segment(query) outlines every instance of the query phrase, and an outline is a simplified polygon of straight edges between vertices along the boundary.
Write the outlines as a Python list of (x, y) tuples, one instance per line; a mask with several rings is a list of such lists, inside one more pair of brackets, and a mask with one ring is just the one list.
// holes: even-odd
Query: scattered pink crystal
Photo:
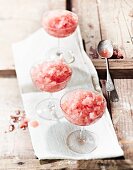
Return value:
[(8, 129), (5, 131), (5, 133), (12, 132), (19, 127), (20, 128), (24, 130), (28, 127), (28, 124), (29, 120), (26, 116), (25, 111), (19, 110), (15, 110), (17, 111), (13, 111), (15, 112), (11, 114), (10, 117)]
[(28, 122), (31, 121), (26, 117), (25, 117), (21, 120), (20, 124), (19, 128), (20, 126), (20, 128), (25, 130), (28, 126)]
[(66, 63), (61, 60), (56, 60), (58, 61), (42, 62), (42, 63), (35, 66), (31, 69), (31, 75), (33, 82), (38, 89), (42, 91), (51, 92), (55, 92), (61, 90), (66, 86), (68, 81), (70, 80), (72, 73), (71, 69), (69, 67)]
[(111, 58), (112, 59), (123, 59), (123, 57), (124, 59), (123, 54), (121, 49), (114, 46), (113, 50), (113, 54)]
[(39, 122), (37, 120), (34, 120), (30, 121), (30, 126), (34, 128), (35, 128), (39, 126)]
[(106, 104), (104, 97), (101, 94), (90, 91), (80, 89), (78, 90), (74, 90), (74, 91), (67, 94), (62, 98), (61, 103), (61, 107), (65, 114), (65, 116), (68, 120), (74, 124), (83, 126), (88, 125), (93, 123), (100, 118), (101, 118), (105, 110)]
[(66, 37), (70, 35), (74, 32), (77, 27), (78, 22), (78, 18), (77, 15), (69, 11), (65, 10), (54, 10), (47, 13), (47, 14), (45, 13), (42, 20), (42, 24), (47, 33), (55, 37), (61, 38)]

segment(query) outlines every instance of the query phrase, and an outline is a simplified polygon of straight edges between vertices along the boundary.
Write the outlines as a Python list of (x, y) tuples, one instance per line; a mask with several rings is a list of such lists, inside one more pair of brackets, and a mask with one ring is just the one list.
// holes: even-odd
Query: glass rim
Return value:
[[(44, 12), (42, 16), (42, 24), (43, 28), (50, 28), (48, 29), (55, 30), (67, 30), (75, 27), (76, 28), (77, 28), (79, 19), (78, 18), (77, 14), (71, 11), (63, 9), (57, 9), (53, 10), (49, 10)], [(47, 13), (54, 12), (56, 11), (61, 11), (66, 12), (64, 11), (71, 13), (76, 19), (76, 26), (73, 25), (73, 26), (66, 28), (60, 29), (62, 28), (54, 28), (47, 26), (45, 27), (45, 26), (43, 23), (44, 14), (45, 16)], [(45, 23), (45, 22), (44, 21), (44, 23)]]
[[(55, 86), (59, 85), (64, 84), (64, 83), (69, 81), (72, 75), (73, 71), (71, 67), (66, 63), (63, 61), (69, 68), (71, 70), (71, 74), (68, 76), (67, 77), (66, 79), (68, 79), (58, 83), (55, 81), (57, 83), (53, 86)], [(33, 83), (37, 89), (41, 91), (35, 84), (33, 78), (32, 77), (32, 73), (31, 73), (34, 66), (35, 68), (37, 64), (38, 65), (42, 63), (44, 63), (40, 61), (39, 63), (36, 63), (31, 66), (30, 71), (30, 75)], [(46, 85), (46, 84), (43, 86), (50, 87), (52, 82)], [(48, 60), (44, 61), (44, 62), (48, 62), (52, 63), (53, 61), (54, 60), (46, 61)], [(57, 61), (57, 60), (56, 59), (56, 61)]]
[[(103, 113), (103, 115), (106, 109), (106, 105), (107, 106), (106, 100), (102, 93), (99, 92), (95, 90), (91, 90), (83, 88), (76, 88), (78, 89), (74, 89), (69, 91), (64, 94), (63, 95), (60, 100), (60, 106), (63, 112), (68, 115), (69, 114), (65, 112), (64, 109), (63, 110), (61, 103), (62, 105), (62, 99), (66, 96), (68, 96), (66, 95), (74, 91), (81, 90), (90, 91), (98, 94), (102, 96), (104, 100), (105, 106)], [(76, 117), (78, 118), (77, 115)], [(96, 116), (96, 118), (97, 118), (97, 117)]]
[[(71, 28), (75, 28), (75, 30), (73, 32), (75, 31), (78, 25), (78, 22), (76, 26), (73, 26), (66, 28), (61, 29), (63, 28), (55, 28), (49, 27), (45, 26), (47, 27), (43, 26), (43, 28), (46, 30), (48, 27), (48, 29), (52, 30), (56, 30), (57, 32), (57, 30), (61, 31), (65, 31), (71, 29)], [(45, 28), (46, 28), (46, 29), (45, 29)]]

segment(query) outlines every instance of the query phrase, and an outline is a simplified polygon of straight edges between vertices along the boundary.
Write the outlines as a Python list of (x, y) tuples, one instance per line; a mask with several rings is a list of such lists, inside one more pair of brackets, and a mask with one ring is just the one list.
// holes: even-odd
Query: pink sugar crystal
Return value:
[(67, 94), (62, 98), (61, 103), (61, 107), (65, 114), (65, 116), (68, 120), (74, 124), (83, 126), (91, 124), (98, 120), (100, 118), (101, 118), (105, 110), (106, 104), (105, 100), (103, 96), (97, 93), (91, 91), (83, 90), (79, 89), (81, 90), (74, 90), (74, 91)]
[(35, 128), (39, 126), (39, 122), (37, 120), (33, 120), (30, 122), (30, 126), (34, 128)]
[(61, 90), (66, 86), (68, 81), (70, 80), (72, 73), (71, 69), (68, 66), (68, 65), (61, 60), (57, 60), (57, 61), (48, 62), (44, 62), (35, 66), (31, 69), (31, 76), (34, 83), (37, 88), (42, 91), (51, 92), (55, 92)]
[(69, 11), (65, 10), (54, 10), (52, 11), (51, 11), (46, 15), (43, 16), (42, 24), (47, 33), (55, 37), (61, 38), (66, 37), (70, 35), (74, 32), (77, 27), (78, 22), (78, 18), (77, 18), (76, 14), (73, 13)]

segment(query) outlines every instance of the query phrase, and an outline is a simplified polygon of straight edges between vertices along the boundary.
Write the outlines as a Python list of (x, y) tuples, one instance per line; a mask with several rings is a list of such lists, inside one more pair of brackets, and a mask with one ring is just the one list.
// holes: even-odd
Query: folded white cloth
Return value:
[[(78, 154), (74, 152), (70, 151), (66, 144), (66, 139), (69, 133), (80, 127), (71, 124), (64, 118), (59, 121), (60, 122), (43, 120), (36, 116), (35, 107), (37, 103), (47, 97), (50, 94), (46, 93), (38, 92), (34, 87), (30, 75), (30, 69), (33, 64), (41, 59), (45, 59), (45, 54), (47, 51), (49, 49), (57, 46), (57, 39), (48, 35), (42, 28), (36, 32), (25, 40), (22, 41), (13, 45), (13, 52), (18, 80), (25, 110), (27, 114), (33, 119), (37, 119), (40, 124), (37, 128), (34, 128), (29, 125), (29, 129), (31, 137), (32, 143), (36, 156), (40, 159), (74, 159), (78, 160), (84, 159), (105, 158), (122, 156), (123, 152), (119, 145), (112, 123), (107, 108), (105, 114), (99, 121), (92, 125), (85, 127), (87, 129), (93, 132), (97, 135), (98, 139), (98, 146), (93, 152), (86, 154)], [(54, 94), (60, 100), (61, 96), (67, 91), (78, 88), (84, 88), (100, 90), (97, 73), (91, 61), (84, 51), (82, 46), (82, 42), (79, 27), (76, 32), (72, 35), (66, 38), (61, 39), (61, 44), (62, 48), (66, 47), (74, 53), (76, 59), (74, 63), (71, 64), (73, 72), (72, 78), (67, 87), (63, 90)]]

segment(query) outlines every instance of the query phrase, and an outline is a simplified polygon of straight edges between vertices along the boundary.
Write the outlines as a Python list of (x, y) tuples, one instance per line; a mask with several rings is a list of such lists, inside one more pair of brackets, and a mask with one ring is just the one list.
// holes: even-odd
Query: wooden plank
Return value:
[(41, 161), (41, 165), (40, 165), (38, 160), (32, 159), (24, 159), (18, 160), (14, 158), (15, 159), (1, 159), (0, 161), (1, 167), (0, 165), (0, 170), (6, 169), (11, 170), (16, 170), (20, 169), (25, 170), (37, 170), (44, 169), (42, 170), (51, 169), (75, 169), (79, 170), (77, 169), (100, 170), (106, 170), (104, 169), (111, 170), (131, 170), (133, 169), (133, 165), (131, 161), (129, 160), (95, 160), (83, 161), (65, 160), (56, 160), (48, 162), (49, 161)]
[(119, 98), (119, 102), (114, 102), (108, 101), (109, 100), (105, 88), (105, 80), (101, 80), (102, 87), (103, 91), (104, 94), (107, 99), (108, 103), (110, 104), (111, 108), (112, 118), (114, 127), (116, 131), (116, 133), (118, 137), (119, 142), (124, 151), (124, 155), (126, 159), (131, 159), (133, 162), (133, 89), (132, 91), (133, 83), (133, 79), (115, 79), (114, 81), (117, 93), (118, 93)]
[[(99, 5), (98, 5), (100, 21), (101, 23), (100, 22), (101, 29), (102, 39), (109, 39), (120, 48), (125, 58), (131, 58), (133, 57), (132, 52), (132, 44), (131, 37), (128, 30), (127, 26), (126, 21), (123, 16), (123, 12), (122, 8), (123, 8), (122, 4), (123, 0), (111, 0), (105, 1), (107, 0), (103, 0), (101, 1), (100, 1)], [(127, 7), (125, 6), (123, 7), (125, 8)], [(124, 2), (123, 5), (125, 5)]]
[[(4, 133), (4, 129), (7, 127), (10, 113), (15, 109), (20, 108), (22, 108), (22, 105), (20, 96), (17, 84), (17, 80), (14, 78), (1, 78), (0, 81), (0, 97), (1, 95), (0, 102), (0, 123), (1, 121), (0, 128), (1, 133), (0, 144), (0, 157), (3, 157), (16, 156), (20, 158), (30, 158), (34, 157), (29, 135), (30, 134), (26, 131), (17, 130), (17, 132), (14, 131), (14, 132), (7, 134)], [(133, 133), (133, 129), (132, 109), (133, 95), (132, 88), (133, 84), (133, 80), (115, 80), (115, 85), (120, 99), (119, 103), (112, 103), (113, 112), (113, 122), (115, 127), (118, 134), (119, 139), (125, 151), (125, 157), (130, 159), (133, 158), (133, 152), (132, 147), (133, 143), (132, 139)], [(3, 116), (4, 113), (4, 118)]]
[[(114, 70), (110, 69), (110, 74), (112, 78), (112, 80), (115, 79), (133, 79), (133, 69), (126, 69), (122, 70), (124, 69), (118, 69), (120, 70), (116, 69), (112, 69)], [(106, 70), (104, 69), (97, 69), (99, 79), (106, 79)]]
[(14, 66), (10, 67), (0, 67), (0, 77), (16, 77), (16, 72)]
[[(11, 169), (15, 170), (15, 168), (31, 169), (35, 169), (40, 168), (39, 161), (34, 159), (30, 160), (31, 158), (35, 158), (32, 147), (28, 131), (24, 131), (18, 130), (8, 134), (5, 134), (4, 131), (8, 124), (9, 114), (10, 116), (11, 111), (17, 108), (22, 108), (22, 104), (17, 84), (17, 80), (14, 78), (1, 78), (0, 81), (0, 110), (0, 132), (1, 136), (0, 141), (0, 158), (1, 156), (0, 164), (1, 164), (0, 168), (4, 170), (4, 166), (9, 167), (6, 169)], [(131, 109), (127, 102), (132, 103), (133, 99), (133, 91), (132, 93), (133, 80), (115, 80), (115, 85), (119, 95), (120, 99), (120, 103), (112, 103), (113, 112), (113, 122), (119, 138), (125, 152), (125, 157), (129, 159), (133, 159), (133, 152), (132, 147), (133, 143), (132, 139), (133, 133), (133, 122)], [(48, 160), (40, 163), (45, 163), (45, 165), (40, 167), (44, 169), (49, 169), (54, 167), (55, 169), (64, 168), (71, 168), (76, 166), (77, 169), (85, 168), (96, 169), (104, 167), (110, 169), (119, 167), (119, 169), (125, 168), (130, 169), (131, 164), (129, 164), (125, 161), (121, 160), (122, 161), (101, 160), (91, 161), (80, 161), (76, 162), (71, 160), (67, 162), (67, 160), (57, 161), (56, 160), (52, 161)], [(2, 157), (5, 158), (13, 157), (14, 156), (16, 157), (13, 159), (2, 159)], [(26, 159), (23, 162), (23, 158)], [(9, 87), (10, 84), (10, 89)], [(121, 112), (122, 109), (122, 114)], [(4, 118), (3, 116), (4, 113)]]
[(57, 0), (59, 1), (51, 0), (11, 0), (13, 1), (5, 0), (0, 0), (0, 50), (0, 67), (13, 67), (14, 64), (12, 56), (12, 49), (11, 47), (12, 43), (23, 40), (25, 38), (41, 27), (41, 17), (43, 13), (47, 10), (60, 8), (64, 9), (66, 4), (65, 5), (65, 0)]
[[(109, 59), (109, 65), (111, 74), (114, 79), (122, 78), (131, 79), (133, 78), (133, 64), (132, 59), (121, 60), (117, 59)], [(102, 79), (106, 79), (106, 69), (105, 60), (103, 59), (92, 59), (92, 61), (94, 65), (98, 72), (99, 78)], [(14, 66), (10, 67), (0, 67), (0, 76), (2, 77), (6, 76), (6, 77), (10, 76), (14, 76), (15, 78), (16, 74)]]
[[(133, 69), (133, 64), (132, 59), (123, 60), (117, 59), (109, 59), (109, 65), (110, 69), (119, 69), (117, 70), (122, 69)], [(102, 59), (94, 59), (96, 60), (92, 60), (92, 61), (94, 64), (97, 70), (98, 69), (105, 69), (105, 60), (104, 59), (100, 60)]]
[[(117, 59), (109, 59), (109, 64), (110, 72), (112, 76), (113, 79), (122, 79), (120, 78), (129, 79), (133, 79), (133, 64), (132, 59), (127, 59), (125, 60), (121, 59), (123, 60)], [(106, 68), (105, 61), (104, 59), (100, 60), (102, 59), (92, 59), (92, 61), (97, 70), (98, 74), (100, 79), (106, 79)]]
[(121, 145), (124, 151), (126, 159), (130, 158), (131, 159), (133, 160), (133, 87), (133, 79), (121, 79), (121, 80), (116, 79), (115, 81), (114, 79), (115, 86), (118, 93), (119, 98), (119, 102), (113, 103), (111, 103), (111, 108), (112, 112), (113, 122), (118, 138)]
[(82, 1), (78, 1), (74, 0), (72, 4), (72, 10), (78, 14), (79, 18), (79, 22), (81, 29), (82, 32), (82, 36), (85, 41), (87, 52), (87, 53), (91, 59), (99, 58), (96, 53), (96, 50), (98, 42), (102, 39), (109, 39), (120, 49), (122, 53), (125, 58), (133, 58), (132, 47), (132, 40), (127, 27), (126, 19), (124, 19), (123, 14), (123, 7), (125, 10), (125, 5), (124, 8), (121, 4), (121, 0), (120, 1), (110, 0), (106, 1), (106, 0), (101, 1), (99, 0), (95, 0), (85, 1), (87, 0)]
[[(1, 163), (0, 169), (14, 169), (12, 170), (19, 169), (51, 169), (49, 168), (56, 169), (64, 169), (62, 168), (70, 169), (74, 168), (78, 169), (111, 169), (109, 170), (116, 169), (133, 169), (133, 167), (130, 161), (126, 160), (118, 160), (116, 161), (112, 160), (80, 161), (63, 160), (61, 161), (44, 161), (45, 165), (40, 166), (39, 161), (34, 159), (24, 159), (26, 160), (21, 159), (22, 157), (27, 158), (34, 158), (33, 152), (30, 141), (29, 134), (25, 131), (19, 131), (11, 133), (8, 137), (7, 135), (9, 134), (3, 134), (3, 130), (7, 124), (7, 120), (11, 110), (13, 110), (19, 107), (22, 107), (20, 98), (17, 85), (15, 85), (16, 83), (16, 79), (2, 79), (1, 77), (0, 81), (0, 85), (1, 89), (0, 92), (0, 96), (2, 96), (0, 100), (1, 109), (0, 110), (0, 115), (1, 113), (0, 119), (2, 123), (0, 126), (1, 131), (0, 146), (0, 154), (4, 154), (3, 157), (8, 157), (9, 155), (16, 156), (16, 158), (12, 159), (1, 159), (0, 161), (0, 165)], [(125, 154), (126, 158), (132, 158), (132, 140), (131, 136), (132, 134), (131, 121), (131, 116), (132, 112), (128, 113), (126, 108), (123, 112), (123, 113), (122, 117), (118, 118), (119, 113), (120, 109), (115, 106), (111, 105), (114, 109), (113, 112), (113, 116), (114, 124), (116, 129), (119, 134), (119, 138), (122, 145), (126, 153)], [(128, 81), (126, 80), (121, 80), (120, 83), (115, 80), (116, 86), (119, 85), (118, 88), (122, 89), (121, 90), (119, 94), (120, 95), (127, 101), (130, 100), (131, 103), (133, 98), (129, 99), (128, 99), (123, 96), (122, 95), (124, 90), (128, 88), (131, 89), (133, 84), (132, 83), (127, 83)], [(22, 1), (18, 0), (20, 1), (16, 4), (18, 5), (20, 3), (22, 6)], [(25, 4), (29, 2), (31, 3), (28, 3), (32, 6), (31, 1), (26, 1)], [(123, 116), (126, 111), (126, 118), (124, 117), (123, 119)], [(38, 3), (39, 1), (35, 2), (35, 1), (32, 0), (33, 3)], [(129, 91), (126, 91), (125, 94), (126, 96)], [(14, 64), (8, 64), (12, 66)], [(115, 112), (115, 108), (116, 107), (117, 109)], [(17, 140), (17, 139), (22, 139), (18, 141)], [(40, 4), (42, 5), (42, 0), (41, 2)], [(126, 87), (126, 82), (128, 85)], [(130, 92), (130, 97), (132, 96)], [(122, 101), (124, 107), (124, 101), (123, 102)], [(128, 132), (130, 134), (125, 134)], [(12, 71), (15, 69), (11, 69)], [(10, 47), (10, 42), (9, 45)], [(119, 102), (118, 105), (120, 104)], [(3, 116), (4, 113), (4, 118)], [(26, 145), (25, 143), (26, 140)]]
[(66, 10), (67, 10), (71, 11), (72, 7), (72, 1), (70, 0), (66, 0)]
[(133, 1), (131, 0), (122, 0), (121, 7), (123, 16), (128, 30), (131, 40), (131, 41), (133, 45), (133, 37), (132, 39), (133, 35)]
[(19, 158), (35, 158), (28, 130), (17, 129), (12, 132), (8, 133), (5, 133), (6, 130), (8, 130), (9, 124), (10, 114), (12, 114), (14, 110), (21, 109), (23, 109), (23, 107), (20, 94), (19, 91), (17, 80), (16, 78), (0, 78), (0, 136), (0, 158), (5, 157), (3, 158), (15, 156)]
[[(101, 14), (97, 11), (101, 12), (101, 9), (96, 1), (91, 0), (89, 2), (85, 0), (81, 2), (81, 0), (79, 1), (72, 1), (73, 8), (72, 8), (74, 12), (75, 12), (79, 15), (79, 19), (83, 37), (84, 38), (86, 42), (87, 52), (88, 53), (90, 57), (93, 56), (92, 58), (95, 58), (94, 55), (93, 54), (95, 53), (94, 50), (95, 49), (97, 44), (100, 39), (100, 31), (102, 35), (102, 37), (105, 37), (106, 32), (104, 24), (104, 18), (106, 21), (106, 17), (103, 17), (104, 13)], [(11, 42), (17, 41), (23, 38), (29, 34), (29, 33), (31, 33), (26, 30), (27, 33), (20, 38), (20, 36), (21, 36), (19, 32), (24, 32), (24, 30), (20, 30), (15, 32), (15, 35), (13, 32), (13, 37), (10, 36), (12, 35), (6, 34), (7, 29), (2, 35), (3, 39), (7, 39), (7, 37), (9, 42), (10, 40), (10, 43), (5, 42), (5, 44), (1, 43), (2, 46), (1, 53), (0, 57), (2, 62), (0, 68), (0, 75), (2, 76), (15, 75), (15, 71), (12, 69), (14, 68), (12, 60), (9, 59), (9, 55), (3, 54), (3, 49), (7, 54), (10, 50), (10, 56), (12, 55), (11, 52), (11, 48), (7, 48), (6, 46), (8, 43), (8, 47), (9, 47)], [(126, 61), (120, 61), (120, 65), (121, 64), (125, 66), (118, 72), (117, 71), (118, 75), (115, 74), (117, 69), (121, 68), (117, 68), (115, 64), (116, 69), (113, 69), (111, 67), (111, 72), (114, 78), (122, 78), (121, 75), (124, 77), (131, 78), (132, 74), (128, 75), (128, 71), (132, 71), (130, 69), (132, 65), (132, 60), (127, 60), (127, 65), (125, 65)], [(41, 2), (33, 2), (33, 4), (31, 4), (31, 0), (29, 0), (28, 5), (31, 5), (31, 8), (35, 8), (33, 7), (38, 5), (42, 12), (44, 8), (50, 8), (50, 9), (58, 7), (59, 3), (51, 1), (49, 1), (48, 5), (41, 7), (40, 6)], [(96, 67), (98, 71), (100, 78), (105, 78), (105, 70), (105, 66), (102, 60), (100, 61), (95, 61), (95, 59), (94, 60), (93, 62)], [(28, 6), (26, 8), (26, 12), (27, 14), (24, 15), (24, 20), (26, 19), (26, 15), (27, 15), (29, 19), (28, 23), (33, 20), (38, 20), (38, 24), (40, 24), (39, 21), (39, 17), (40, 17), (42, 13), (39, 13), (37, 16), (36, 10), (35, 14), (30, 15), (29, 13)], [(14, 22), (10, 18), (12, 8), (15, 8), (13, 4), (17, 1), (14, 0), (14, 2), (10, 8), (9, 13), (9, 14), (2, 13), (2, 16), (7, 15), (6, 17), (2, 19), (1, 23), (2, 23), (7, 20), (7, 22)], [(17, 5), (17, 11), (19, 15), (17, 16), (21, 18), (23, 10), (18, 11), (22, 3), (23, 2), (19, 0), (20, 2), (21, 3), (16, 3)], [(110, 4), (110, 3), (106, 4), (109, 9), (110, 10), (111, 9)], [(110, 19), (112, 19), (112, 15), (115, 15), (111, 13), (112, 14), (108, 14)], [(61, 2), (62, 8), (65, 3), (62, 0)], [(111, 63), (116, 63), (116, 59), (114, 62), (113, 59)], [(5, 5), (4, 6), (2, 5), (1, 9), (4, 9)], [(98, 14), (100, 14), (99, 18), (100, 17), (101, 17), (99, 21), (98, 17)], [(16, 21), (16, 17), (14, 21), (16, 23), (20, 21)], [(110, 33), (112, 34), (110, 35), (114, 37), (114, 33)], [(33, 27), (31, 23), (28, 24), (31, 24), (31, 29), (33, 29)], [(53, 8), (51, 4), (52, 4), (55, 3)], [(15, 15), (13, 12), (13, 17), (14, 19)], [(100, 28), (99, 26), (99, 22), (103, 22), (100, 24)], [(99, 67), (100, 63), (103, 67)], [(84, 13), (83, 14), (80, 12), (84, 11)], [(93, 13), (93, 18), (92, 15), (92, 11)], [(6, 19), (9, 17), (9, 20)], [(112, 67), (112, 64), (109, 65)], [(103, 8), (103, 9), (107, 6), (101, 8)], [(90, 19), (88, 22), (88, 18)], [(13, 30), (15, 29), (11, 27)], [(95, 36), (95, 32), (97, 33)], [(3, 2), (6, 3), (6, 1)], [(92, 25), (92, 27), (89, 26)], [(16, 41), (15, 38), (16, 35)]]
[[(105, 2), (106, 1), (93, 1), (94, 2), (90, 1), (77, 1), (72, 1), (72, 10), (78, 14), (79, 18), (79, 23), (81, 28), (82, 34), (82, 36), (85, 41), (85, 42), (87, 53), (92, 60), (92, 61), (98, 72), (99, 78), (102, 79), (106, 79), (106, 68), (104, 60), (97, 59), (96, 50), (98, 42), (102, 39), (106, 39), (108, 38), (112, 40), (121, 50), (124, 56), (126, 57), (125, 60), (113, 59), (109, 59), (110, 71), (113, 79), (114, 78), (133, 78), (133, 64), (132, 59), (133, 57), (131, 40), (130, 37), (125, 21), (123, 20), (122, 11), (119, 7), (120, 6), (120, 1), (115, 2), (110, 0)], [(95, 32), (97, 32), (98, 36), (95, 36), (94, 39), (92, 37)], [(87, 24), (94, 26), (92, 27), (87, 27)], [(118, 15), (119, 11), (120, 10), (121, 14), (120, 16)], [(116, 20), (118, 16), (119, 20)], [(116, 9), (113, 8), (115, 7)], [(97, 30), (98, 27), (98, 32)], [(101, 35), (98, 34), (100, 33)], [(95, 46), (94, 44), (95, 41)]]
[[(29, 135), (30, 134), (26, 131), (18, 130), (11, 133), (4, 133), (8, 125), (9, 116), (13, 110), (17, 109), (18, 108), (22, 108), (22, 105), (20, 96), (17, 84), (17, 80), (14, 78), (1, 78), (0, 81), (0, 97), (1, 95), (0, 102), (0, 122), (2, 122), (0, 125), (1, 136), (0, 141), (0, 157), (18, 156), (20, 158), (29, 158), (34, 157)], [(132, 113), (133, 107), (132, 109), (133, 95), (132, 88), (133, 84), (133, 80), (115, 80), (115, 84), (120, 100), (118, 103), (113, 103), (111, 104), (112, 108), (113, 120), (114, 125), (120, 141), (122, 143), (126, 158), (131, 159), (133, 158), (133, 149), (132, 151), (133, 141), (132, 137), (133, 135), (133, 124)], [(4, 118), (3, 116), (4, 113)]]
[(78, 13), (77, 14), (79, 18), (79, 24), (81, 29), (81, 33), (84, 40), (85, 41), (86, 49), (87, 54), (92, 58), (98, 58), (98, 56), (95, 49), (96, 49), (98, 43), (101, 39), (100, 31), (99, 26), (99, 20), (98, 15), (97, 4), (96, 0), (88, 0), (90, 1), (84, 0), (73, 0), (72, 3), (72, 11), (76, 13)]

